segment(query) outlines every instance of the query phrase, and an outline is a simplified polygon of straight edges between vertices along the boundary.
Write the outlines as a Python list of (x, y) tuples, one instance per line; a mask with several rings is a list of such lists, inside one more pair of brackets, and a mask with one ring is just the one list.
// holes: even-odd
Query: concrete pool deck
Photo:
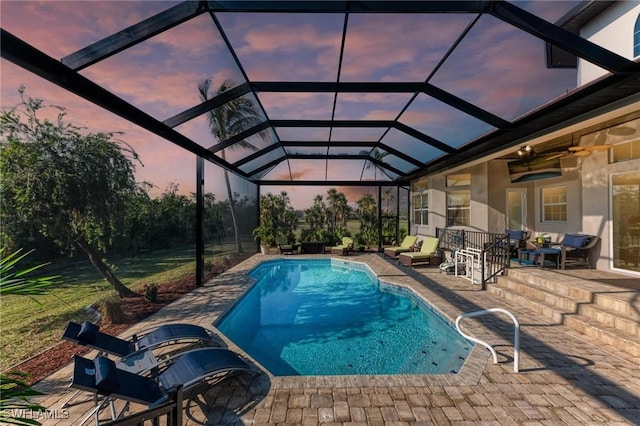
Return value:
[[(514, 373), (513, 356), (513, 325), (508, 317), (502, 314), (466, 319), (463, 328), (471, 334), (491, 343), (499, 355), (499, 364), (494, 364), (488, 350), (476, 345), (460, 373), (452, 375), (273, 377), (254, 363), (260, 374), (237, 376), (189, 402), (184, 424), (279, 425), (327, 424), (331, 425), (490, 424), (500, 425), (595, 424), (627, 425), (640, 424), (640, 359), (584, 336), (554, 321), (542, 317), (523, 307), (495, 297), (466, 280), (441, 274), (436, 268), (407, 268), (379, 254), (357, 254), (334, 258), (367, 263), (385, 282), (410, 288), (452, 322), (461, 313), (497, 307), (511, 311), (519, 319), (521, 348), (519, 373)], [(256, 255), (128, 330), (125, 336), (166, 322), (189, 322), (212, 328), (214, 323), (254, 282), (245, 274), (261, 261), (281, 256)], [(67, 366), (34, 386), (48, 394), (37, 401), (59, 415), (61, 405), (73, 392), (68, 387), (72, 369)], [(94, 405), (89, 401), (72, 406), (58, 418), (42, 421), (46, 425), (76, 424)], [(223, 344), (241, 353), (231, 342), (223, 338)]]

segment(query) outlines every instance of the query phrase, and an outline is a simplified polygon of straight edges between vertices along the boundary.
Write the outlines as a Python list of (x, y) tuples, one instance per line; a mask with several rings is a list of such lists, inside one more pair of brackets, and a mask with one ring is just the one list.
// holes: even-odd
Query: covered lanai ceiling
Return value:
[[(164, 10), (57, 60), (2, 28), (2, 57), (11, 61), (240, 176), (260, 184), (406, 184), (411, 178), (448, 169), (508, 148), (601, 107), (640, 92), (640, 65), (577, 36), (576, 20), (609, 6), (611, 2), (393, 1), (214, 1), (163, 3)], [(208, 114), (245, 102), (252, 103), (255, 113), (250, 126), (238, 126), (219, 140), (209, 131)], [(135, 72), (136, 81), (160, 77), (166, 79), (166, 91), (143, 98), (128, 96), (126, 90)], [(607, 71), (606, 76), (583, 87), (576, 87), (575, 57), (588, 61)], [(210, 78), (212, 87), (204, 101), (198, 92), (198, 85)], [(177, 101), (177, 93), (192, 93), (189, 103)], [(79, 2), (77, 7), (91, 7), (92, 2)], [(223, 93), (216, 92), (223, 83), (227, 85)]]

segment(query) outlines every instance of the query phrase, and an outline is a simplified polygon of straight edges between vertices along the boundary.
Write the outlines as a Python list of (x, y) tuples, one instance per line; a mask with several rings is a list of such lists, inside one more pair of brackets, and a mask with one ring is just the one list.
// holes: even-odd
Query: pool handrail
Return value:
[(514, 372), (519, 373), (519, 323), (516, 317), (510, 312), (501, 308), (491, 308), (489, 309), (466, 313), (459, 315), (456, 319), (455, 323), (457, 331), (464, 337), (476, 343), (483, 345), (492, 353), (494, 364), (498, 364), (497, 353), (490, 344), (479, 339), (470, 336), (463, 332), (460, 326), (460, 323), (463, 318), (475, 317), (496, 312), (500, 312), (509, 316), (514, 321)]

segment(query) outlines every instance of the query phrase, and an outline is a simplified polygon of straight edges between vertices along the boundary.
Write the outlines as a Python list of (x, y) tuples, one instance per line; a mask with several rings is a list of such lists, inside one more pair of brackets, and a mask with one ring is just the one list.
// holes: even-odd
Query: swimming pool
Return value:
[(217, 328), (236, 344), (276, 376), (304, 375), (401, 374), (451, 374), (460, 370), (473, 345), (457, 333), (452, 326), (411, 292), (380, 282), (370, 269), (364, 264), (333, 259), (282, 259), (262, 263), (249, 273), (258, 281), (235, 306), (216, 323)]

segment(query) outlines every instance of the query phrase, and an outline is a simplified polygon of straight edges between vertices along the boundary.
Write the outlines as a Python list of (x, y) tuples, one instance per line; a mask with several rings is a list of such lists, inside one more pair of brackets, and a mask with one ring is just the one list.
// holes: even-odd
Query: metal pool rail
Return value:
[(519, 373), (519, 323), (515, 316), (507, 310), (500, 308), (491, 308), (489, 309), (483, 310), (462, 314), (457, 317), (455, 322), (456, 328), (461, 335), (469, 340), (482, 345), (489, 349), (493, 356), (494, 363), (498, 364), (497, 354), (491, 345), (483, 341), (468, 335), (461, 330), (460, 325), (460, 321), (464, 318), (475, 317), (496, 312), (500, 312), (509, 316), (514, 321), (514, 372)]

